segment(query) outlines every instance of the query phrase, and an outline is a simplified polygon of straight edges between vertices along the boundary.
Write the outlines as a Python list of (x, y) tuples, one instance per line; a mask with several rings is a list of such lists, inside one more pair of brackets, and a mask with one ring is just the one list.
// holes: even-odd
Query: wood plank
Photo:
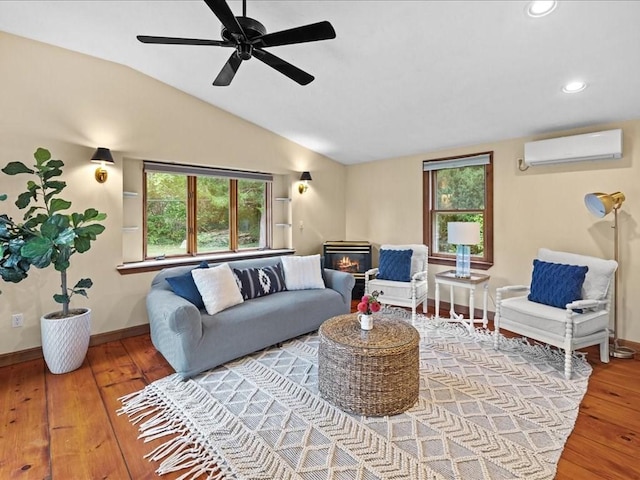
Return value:
[(86, 359), (81, 369), (59, 376), (46, 372), (47, 398), (47, 408), (49, 419), (52, 466), (52, 479), (126, 479), (130, 478), (114, 432), (104, 406), (88, 361)]
[(16, 478), (48, 478), (50, 474), (49, 443), (44, 375), (44, 361), (40, 359), (27, 362), (0, 369), (0, 418), (2, 427), (0, 431), (0, 479)]
[(603, 480), (603, 477), (583, 466), (574, 463), (565, 459), (564, 454), (559, 461), (557, 470), (555, 480)]
[(131, 357), (142, 373), (147, 383), (151, 383), (156, 380), (163, 378), (175, 372), (167, 362), (160, 352), (155, 349), (148, 334), (143, 336), (133, 337), (121, 340), (124, 346)]
[(90, 348), (87, 357), (97, 384), (100, 387), (116, 383), (129, 381), (133, 379), (142, 378), (142, 373), (120, 341), (100, 345)]
[(574, 432), (567, 443), (563, 452), (562, 458), (567, 461), (583, 466), (595, 474), (600, 476), (598, 478), (611, 480), (618, 479), (623, 480), (640, 479), (640, 464), (637, 460), (637, 454), (632, 456), (619, 452), (613, 448), (605, 447), (601, 444), (583, 435), (578, 435)]
[[(159, 462), (151, 462), (143, 457), (170, 438), (158, 439), (148, 442), (138, 438), (139, 433), (137, 425), (132, 425), (126, 415), (117, 415), (117, 411), (122, 405), (119, 397), (142, 390), (146, 385), (143, 379), (138, 378), (130, 381), (108, 385), (101, 388), (101, 394), (115, 432), (119, 440), (120, 447), (132, 479), (138, 480), (157, 479), (159, 478), (155, 471), (159, 467)], [(172, 480), (178, 478), (185, 470), (162, 475), (161, 479)]]

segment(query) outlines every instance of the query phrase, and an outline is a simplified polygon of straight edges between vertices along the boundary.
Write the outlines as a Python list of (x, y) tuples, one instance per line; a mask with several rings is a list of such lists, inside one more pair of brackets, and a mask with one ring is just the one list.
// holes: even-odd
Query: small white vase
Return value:
[(362, 314), (358, 314), (358, 319), (362, 330), (371, 330), (373, 327), (373, 316), (371, 315)]
[(77, 369), (82, 365), (88, 349), (91, 331), (90, 320), (91, 309), (75, 309), (79, 314), (65, 318), (47, 318), (53, 315), (49, 314), (41, 317), (41, 334), (44, 359), (51, 373), (58, 374), (70, 372)]

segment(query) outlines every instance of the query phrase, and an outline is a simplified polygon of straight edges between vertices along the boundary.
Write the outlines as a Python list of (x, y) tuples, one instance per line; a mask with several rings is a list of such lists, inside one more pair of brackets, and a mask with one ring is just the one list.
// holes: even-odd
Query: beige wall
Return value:
[[(619, 224), (621, 271), (619, 329), (619, 337), (640, 342), (640, 321), (636, 318), (640, 303), (636, 290), (640, 284), (640, 233), (636, 219), (640, 217), (640, 119), (555, 133), (542, 137), (516, 139), (352, 166), (347, 169), (347, 184), (363, 186), (361, 190), (348, 190), (346, 201), (347, 239), (367, 239), (377, 246), (384, 243), (422, 243), (422, 160), (494, 150), (494, 266), (489, 270), (491, 298), (489, 308), (494, 311), (495, 288), (502, 285), (528, 283), (532, 267), (531, 263), (539, 246), (613, 259), (613, 214), (601, 219), (594, 218), (583, 205), (584, 193), (622, 191), (628, 197), (619, 214)], [(603, 130), (612, 128), (623, 128), (623, 158), (619, 160), (585, 162), (531, 168), (523, 173), (517, 169), (517, 159), (522, 158), (525, 141)], [(466, 297), (460, 291), (456, 297), (456, 303), (467, 305)], [(451, 267), (430, 265), (431, 273)], [(429, 294), (433, 299), (433, 283)]]
[[(299, 254), (319, 253), (323, 240), (345, 238), (344, 196), (346, 167), (126, 67), (0, 32), (0, 108), (0, 167), (15, 159), (30, 164), (33, 152), (40, 146), (50, 149), (54, 155), (65, 162), (64, 180), (69, 184), (63, 196), (73, 202), (73, 209), (96, 208), (108, 214), (106, 230), (89, 253), (75, 256), (69, 273), (71, 281), (83, 276), (92, 277), (94, 284), (88, 300), (78, 299), (73, 305), (92, 307), (92, 333), (96, 334), (147, 323), (144, 299), (153, 274), (119, 275), (115, 266), (139, 257), (139, 233), (122, 233), (122, 227), (138, 223), (140, 198), (123, 200), (123, 190), (140, 191), (140, 182), (127, 162), (139, 163), (140, 158), (272, 172), (277, 175), (274, 187), (276, 196), (292, 195), (291, 218), (296, 227), (287, 232), (276, 229), (274, 237), (279, 246), (293, 246)], [(57, 308), (51, 297), (58, 289), (59, 277), (56, 271), (33, 269), (27, 280), (17, 284), (0, 283), (0, 354), (40, 346), (39, 317)], [(88, 161), (97, 145), (111, 148), (116, 165), (109, 168), (108, 182), (100, 186), (93, 178), (94, 165)], [(11, 201), (1, 203), (0, 212), (8, 212), (16, 219), (22, 216), (13, 205), (16, 195), (23, 190), (27, 178), (0, 176), (0, 192), (8, 193)], [(294, 188), (302, 170), (312, 171), (312, 187), (302, 196)], [(10, 318), (12, 313), (24, 313), (25, 325), (21, 328), (11, 328)]]

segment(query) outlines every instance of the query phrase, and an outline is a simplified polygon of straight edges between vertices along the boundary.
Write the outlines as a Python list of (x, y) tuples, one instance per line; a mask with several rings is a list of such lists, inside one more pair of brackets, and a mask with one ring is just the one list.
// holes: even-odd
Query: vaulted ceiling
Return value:
[[(0, 2), (0, 30), (126, 65), (344, 164), (359, 163), (615, 121), (640, 118), (640, 27), (640, 1), (560, 1), (554, 12), (542, 18), (530, 18), (526, 13), (528, 2), (515, 1), (291, 0), (247, 0), (247, 15), (260, 21), (271, 32), (328, 19), (338, 33), (335, 39), (311, 43), (273, 47), (269, 51), (317, 77), (308, 86), (301, 86), (255, 59), (244, 62), (229, 87), (211, 86), (232, 50), (213, 46), (146, 45), (136, 41), (136, 34), (220, 39), (220, 22), (203, 1), (98, 1), (4, 1)], [(562, 85), (574, 79), (583, 79), (589, 86), (582, 93), (569, 95), (562, 92)], [(241, 1), (229, 0), (229, 5), (236, 16), (243, 14)]]

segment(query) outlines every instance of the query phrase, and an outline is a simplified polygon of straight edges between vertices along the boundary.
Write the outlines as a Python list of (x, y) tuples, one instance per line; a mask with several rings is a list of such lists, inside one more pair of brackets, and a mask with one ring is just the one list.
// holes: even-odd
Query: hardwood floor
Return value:
[[(142, 457), (163, 440), (146, 443), (137, 439), (137, 430), (126, 417), (115, 414), (120, 405), (119, 397), (140, 390), (146, 385), (173, 372), (162, 356), (154, 349), (147, 334), (91, 347), (83, 365), (79, 370), (63, 375), (53, 375), (48, 372), (42, 358), (0, 368), (0, 408), (2, 423), (0, 434), (0, 479), (91, 480), (95, 479), (132, 480), (158, 478), (154, 471), (156, 466)], [(588, 360), (594, 368), (575, 428), (567, 443), (558, 466), (557, 479), (566, 480), (640, 479), (640, 360), (613, 360), (608, 364), (600, 363), (596, 348), (588, 348)], [(181, 475), (179, 471), (161, 477), (174, 480)]]

